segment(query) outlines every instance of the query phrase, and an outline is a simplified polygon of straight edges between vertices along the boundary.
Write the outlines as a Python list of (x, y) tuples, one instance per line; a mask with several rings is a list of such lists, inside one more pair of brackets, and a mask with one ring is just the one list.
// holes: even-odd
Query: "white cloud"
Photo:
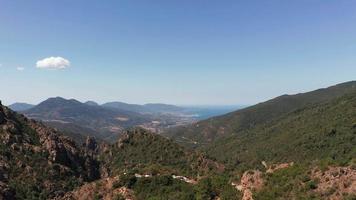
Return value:
[(17, 67), (16, 69), (19, 71), (24, 71), (26, 69), (23, 67)]
[(62, 57), (49, 57), (41, 60), (37, 61), (36, 66), (37, 68), (44, 69), (64, 69), (70, 66), (70, 61)]

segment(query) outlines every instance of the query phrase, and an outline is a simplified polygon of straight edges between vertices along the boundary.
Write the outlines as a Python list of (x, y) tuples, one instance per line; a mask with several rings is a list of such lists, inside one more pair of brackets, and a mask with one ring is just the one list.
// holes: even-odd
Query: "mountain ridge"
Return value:
[[(0, 106), (0, 198), (11, 199), (88, 199), (93, 200), (102, 198), (159, 199), (215, 199), (301, 199), (354, 198), (356, 186), (353, 181), (356, 177), (356, 147), (356, 98), (355, 81), (308, 93), (288, 96), (284, 95), (249, 108), (222, 116), (218, 124), (233, 123), (235, 119), (241, 120), (234, 124), (238, 134), (223, 134), (208, 144), (200, 145), (195, 149), (188, 149), (176, 143), (173, 139), (158, 135), (141, 128), (135, 128), (123, 132), (115, 143), (98, 142), (92, 137), (86, 138), (83, 145), (79, 145), (59, 131), (15, 112), (4, 106)], [(56, 98), (52, 100), (66, 107), (83, 104), (74, 100), (65, 100)], [(85, 111), (90, 113), (97, 106), (84, 105)], [(242, 118), (228, 118), (241, 113), (246, 115)], [(47, 102), (45, 107), (51, 107), (51, 102)]]
[(27, 116), (31, 118), (41, 120), (45, 122), (48, 122), (55, 127), (62, 128), (64, 124), (73, 124), (78, 127), (83, 127), (83, 129), (91, 129), (91, 132), (96, 132), (98, 138), (106, 140), (115, 140), (124, 128), (137, 125), (151, 120), (150, 118), (141, 114), (133, 112), (116, 109), (115, 110), (101, 107), (102, 106), (97, 106), (87, 105), (86, 103), (82, 103), (74, 99), (65, 99), (61, 97), (57, 97), (53, 98), (50, 98), (44, 101), (32, 108), (23, 112)]
[[(228, 113), (228, 114), (207, 119), (185, 127), (174, 128), (168, 131), (164, 134), (182, 143), (192, 147), (199, 145), (199, 143), (204, 146), (204, 145), (212, 142), (222, 137), (238, 133), (238, 132), (246, 130), (258, 124), (262, 124), (289, 112), (310, 104), (325, 102), (351, 92), (356, 91), (356, 81), (350, 81), (325, 88), (316, 90), (309, 92), (292, 95), (283, 95), (261, 103), (233, 112)], [(185, 140), (194, 141), (194, 143), (190, 142), (190, 144)]]
[(24, 111), (32, 108), (36, 105), (21, 102), (17, 102), (15, 103), (14, 103), (8, 106), (10, 108), (15, 111)]
[[(97, 179), (99, 175), (99, 168), (94, 158), (86, 153), (85, 149), (78, 148), (74, 142), (67, 137), (60, 135), (56, 130), (49, 128), (38, 122), (29, 119), (20, 114), (14, 112), (0, 104), (0, 135), (1, 139), (0, 148), (0, 185), (5, 190), (0, 190), (0, 197), (6, 199), (41, 199), (49, 197), (54, 197), (79, 185), (84, 181), (89, 181)], [(38, 173), (40, 169), (41, 173)]]

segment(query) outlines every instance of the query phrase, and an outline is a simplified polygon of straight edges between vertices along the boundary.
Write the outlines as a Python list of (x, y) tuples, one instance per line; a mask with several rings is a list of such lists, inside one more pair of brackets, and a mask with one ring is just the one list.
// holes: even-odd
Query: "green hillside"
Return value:
[(207, 159), (200, 153), (193, 151), (189, 151), (183, 147), (168, 139), (140, 128), (136, 128), (126, 132), (118, 141), (118, 142), (110, 146), (102, 156), (102, 161), (107, 163), (108, 168), (118, 172), (129, 169), (139, 171), (140, 173), (169, 174), (177, 174), (194, 177), (206, 175), (211, 171), (218, 170), (223, 171), (224, 166)]
[(290, 161), (299, 162), (327, 159), (343, 165), (355, 157), (356, 153), (356, 92), (343, 96), (326, 103), (321, 103), (307, 106), (281, 116), (278, 118), (232, 136), (221, 139), (215, 143), (207, 146), (205, 149), (208, 154), (218, 160), (234, 166), (242, 166), (251, 167), (258, 166), (263, 161), (274, 163)]
[[(253, 192), (253, 198), (257, 200), (280, 199), (354, 199), (356, 192), (355, 184), (352, 183), (355, 177), (356, 155), (356, 91), (323, 103), (312, 104), (282, 115), (267, 122), (230, 136), (224, 137), (203, 148), (211, 158), (226, 164), (227, 168), (239, 174), (255, 168), (263, 172), (267, 171), (262, 164), (263, 160), (269, 166), (280, 163), (294, 163), (294, 165), (277, 171), (273, 173), (266, 173), (262, 174), (263, 184), (262, 189)], [(316, 176), (314, 170), (321, 170), (320, 175)], [(330, 182), (331, 178), (334, 182)]]
[(333, 86), (328, 88), (316, 90), (311, 92), (304, 93), (293, 95), (284, 95), (268, 101), (218, 117), (211, 118), (186, 127), (174, 128), (165, 133), (167, 136), (171, 137), (182, 144), (188, 146), (193, 146), (193, 147), (206, 145), (222, 137), (224, 137), (248, 130), (257, 126), (280, 118), (284, 115), (306, 106), (329, 101), (349, 93), (356, 92), (356, 81), (352, 81)]
[[(189, 131), (177, 136), (184, 136), (183, 144), (194, 144), (194, 139), (199, 139), (198, 148), (189, 149), (178, 144), (173, 140), (140, 128), (134, 128), (124, 132), (115, 144), (102, 143), (98, 144), (93, 138), (75, 138), (80, 141), (85, 141), (84, 145), (80, 147), (71, 139), (56, 131), (0, 105), (0, 192), (0, 199), (68, 199), (81, 197), (87, 195), (89, 189), (91, 195), (87, 199), (101, 199), (100, 195), (121, 194), (125, 189), (137, 199), (198, 199), (203, 200), (226, 199), (239, 199), (250, 192), (254, 200), (267, 199), (327, 199), (331, 197), (343, 197), (352, 199), (355, 188), (352, 181), (356, 174), (356, 98), (355, 81), (299, 95), (280, 97), (240, 111), (199, 123), (187, 129), (180, 129)], [(237, 190), (232, 184), (246, 182), (257, 183), (261, 181), (259, 186)], [(288, 166), (269, 173), (269, 167), (287, 163)], [(330, 177), (338, 189), (331, 189), (335, 186), (330, 184)], [(218, 127), (219, 132), (213, 132)], [(260, 163), (266, 163), (266, 168)], [(202, 130), (206, 132), (194, 132)]]
[[(88, 184), (99, 182), (111, 177), (119, 177), (119, 181), (110, 186), (113, 191), (117, 187), (126, 187), (133, 191), (137, 199), (168, 199), (172, 197), (179, 199), (211, 199), (220, 196), (225, 199), (237, 198), (238, 192), (229, 186), (229, 176), (224, 170), (224, 166), (208, 159), (198, 152), (187, 150), (170, 140), (142, 129), (133, 129), (129, 131), (115, 144), (97, 144), (94, 139), (87, 139), (85, 144), (81, 147), (76, 146), (74, 141), (53, 129), (49, 128), (38, 122), (29, 119), (1, 105), (0, 110), (0, 137), (2, 141), (0, 145), (0, 199), (66, 199), (71, 192)], [(177, 179), (173, 175), (185, 177), (193, 182), (191, 183)], [(151, 177), (136, 178), (135, 174), (150, 175)], [(101, 199), (94, 195), (88, 199)]]
[[(133, 190), (138, 200), (151, 199), (175, 199), (190, 200), (199, 199), (203, 200), (214, 199), (217, 197), (227, 200), (232, 199), (237, 199), (239, 195), (238, 191), (231, 187), (229, 172), (225, 171), (224, 165), (218, 163), (208, 159), (199, 152), (188, 150), (171, 140), (145, 130), (136, 128), (128, 131), (116, 144), (110, 146), (103, 154), (100, 159), (104, 166), (111, 170), (111, 176), (120, 176), (120, 181), (116, 184), (118, 187), (125, 186)], [(193, 181), (190, 183), (177, 179), (172, 178), (174, 175), (183, 176)], [(133, 174), (148, 175), (149, 177), (138, 178)]]

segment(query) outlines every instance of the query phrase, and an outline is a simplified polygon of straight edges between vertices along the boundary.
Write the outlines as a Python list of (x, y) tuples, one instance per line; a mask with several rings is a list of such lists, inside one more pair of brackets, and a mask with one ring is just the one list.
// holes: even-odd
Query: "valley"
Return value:
[[(102, 108), (97, 105), (59, 98), (50, 99), (19, 114), (4, 106), (0, 110), (0, 134), (1, 138), (0, 159), (0, 198), (5, 199), (55, 199), (59, 200), (80, 199), (129, 199), (133, 200), (158, 199), (227, 199), (258, 200), (273, 199), (354, 199), (356, 194), (356, 81), (351, 81), (315, 91), (294, 95), (285, 95), (235, 112), (201, 121), (175, 121), (177, 116), (167, 112), (136, 112), (110, 107)], [(108, 142), (105, 134), (107, 130), (121, 132)], [(177, 108), (168, 106), (171, 112), (177, 112)]]
[(29, 118), (41, 121), (50, 126), (58, 129), (64, 133), (74, 138), (77, 142), (82, 143), (86, 136), (92, 136), (108, 142), (114, 142), (124, 130), (130, 127), (140, 127), (156, 133), (162, 133), (166, 129), (190, 124), (195, 122), (205, 116), (209, 116), (223, 112), (227, 112), (232, 111), (234, 107), (226, 108), (209, 107), (205, 108), (181, 107), (165, 104), (147, 104), (143, 105), (122, 103), (123, 102), (111, 102), (100, 105), (96, 102), (90, 101), (83, 103), (73, 99), (65, 99), (61, 97), (54, 97), (46, 100), (36, 105), (21, 103), (15, 103), (9, 106), (11, 108), (26, 115)]

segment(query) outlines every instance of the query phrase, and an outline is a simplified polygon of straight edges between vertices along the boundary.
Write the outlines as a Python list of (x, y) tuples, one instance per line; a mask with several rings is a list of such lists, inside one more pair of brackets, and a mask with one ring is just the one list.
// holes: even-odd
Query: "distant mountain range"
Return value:
[[(228, 106), (198, 106), (200, 105), (194, 106), (179, 106), (167, 104), (157, 103), (150, 103), (141, 105), (139, 104), (132, 104), (121, 102), (111, 102), (105, 103), (101, 105), (94, 101), (87, 101), (83, 103), (90, 106), (102, 106), (100, 107), (119, 109), (119, 110), (126, 111), (135, 112), (143, 114), (165, 114), (182, 115), (197, 119), (198, 120), (207, 119), (207, 118), (224, 114), (240, 109), (247, 106), (238, 105)], [(36, 105), (25, 103), (15, 103), (8, 106), (10, 108), (15, 111), (20, 111), (20, 112), (28, 110), (36, 106)]]
[(93, 101), (86, 101), (85, 103), (86, 105), (95, 106), (99, 106), (99, 104), (97, 102)]
[(22, 112), (30, 118), (40, 120), (52, 126), (60, 129), (64, 132), (79, 133), (92, 136), (109, 141), (114, 141), (125, 128), (136, 126), (146, 123), (148, 123), (154, 120), (153, 116), (138, 113), (119, 109), (111, 109), (94, 105), (94, 106), (83, 103), (73, 99), (68, 100), (60, 97), (50, 98), (31, 108)]
[(119, 102), (111, 102), (100, 105), (93, 101), (89, 101), (82, 103), (74, 99), (65, 99), (61, 97), (50, 98), (36, 105), (21, 103), (16, 103), (9, 106), (10, 108), (23, 113), (30, 118), (40, 120), (44, 122), (49, 126), (57, 128), (68, 135), (76, 139), (76, 141), (83, 142), (85, 136), (91, 136), (108, 141), (115, 141), (124, 129), (131, 127), (139, 126), (155, 132), (160, 132), (167, 128), (191, 123), (199, 119), (219, 114), (228, 112), (233, 110), (233, 108), (227, 109), (220, 109), (220, 107), (206, 108), (194, 108), (182, 107), (165, 104), (148, 104), (142, 105)]
[[(209, 174), (224, 172), (223, 165), (217, 163), (206, 158), (200, 153), (188, 150), (163, 137), (139, 128), (125, 131), (119, 140), (111, 145), (104, 143), (99, 143), (89, 136), (82, 145), (76, 145), (72, 139), (64, 136), (55, 129), (49, 128), (38, 122), (28, 119), (22, 115), (14, 112), (0, 103), (0, 199), (8, 200), (19, 199), (61, 199), (65, 200), (72, 199), (114, 199), (148, 199), (152, 197), (168, 199), (173, 195), (180, 199), (185, 199), (193, 190), (183, 177), (194, 182), (198, 175), (205, 176)], [(64, 100), (60, 98), (53, 98), (43, 103), (37, 110), (57, 103), (65, 107), (70, 107), (74, 105), (81, 106), (74, 100)], [(143, 189), (151, 188), (156, 192), (148, 193)], [(139, 180), (140, 176), (149, 179), (145, 180)], [(157, 183), (148, 183), (151, 181), (157, 181)], [(174, 189), (180, 188), (181, 192)], [(134, 193), (132, 187), (136, 188)], [(109, 180), (110, 184), (106, 185)]]
[(15, 103), (8, 106), (8, 107), (13, 110), (16, 111), (23, 111), (33, 108), (35, 105), (24, 103)]
[(109, 102), (102, 105), (104, 107), (113, 108), (130, 111), (142, 113), (183, 113), (185, 112), (185, 108), (172, 105), (164, 104), (146, 104), (142, 105), (134, 104), (129, 104), (121, 102)]

